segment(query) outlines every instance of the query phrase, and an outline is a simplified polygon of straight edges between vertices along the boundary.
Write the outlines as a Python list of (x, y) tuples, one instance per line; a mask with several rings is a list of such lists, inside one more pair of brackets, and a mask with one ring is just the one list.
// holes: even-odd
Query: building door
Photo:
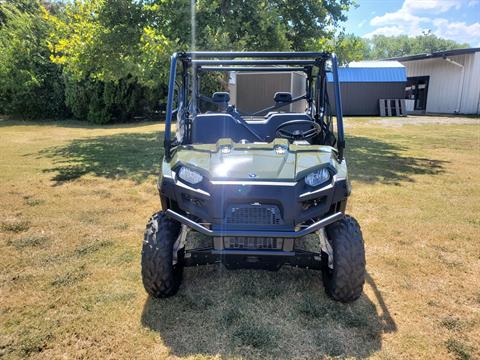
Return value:
[(426, 111), (428, 88), (429, 80), (429, 76), (420, 76), (418, 77), (407, 77), (406, 94), (406, 99), (414, 100), (414, 110), (419, 111)]

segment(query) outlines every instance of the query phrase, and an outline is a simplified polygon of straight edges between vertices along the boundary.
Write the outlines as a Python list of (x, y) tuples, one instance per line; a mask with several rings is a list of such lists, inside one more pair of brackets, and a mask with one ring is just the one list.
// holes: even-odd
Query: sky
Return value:
[(347, 15), (349, 20), (344, 24), (346, 33), (351, 33), (368, 38), (376, 34), (390, 36), (404, 34), (411, 36), (419, 35), (425, 30), (430, 30), (437, 36), (462, 43), (466, 42), (472, 47), (480, 47), (480, 0), (361, 0), (357, 0), (358, 7), (350, 10)]

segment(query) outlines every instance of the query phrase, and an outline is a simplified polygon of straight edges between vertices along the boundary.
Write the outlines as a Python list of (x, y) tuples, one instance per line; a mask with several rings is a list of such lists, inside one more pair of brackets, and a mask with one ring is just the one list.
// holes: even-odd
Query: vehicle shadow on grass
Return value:
[[(128, 133), (76, 139), (65, 145), (45, 149), (40, 152), (41, 156), (52, 158), (54, 163), (53, 167), (44, 171), (55, 174), (52, 179), (57, 184), (77, 179), (87, 174), (112, 179), (130, 179), (138, 182), (142, 182), (151, 175), (158, 174), (163, 151), (161, 144), (162, 132), (154, 133)], [(367, 137), (355, 136), (347, 136), (347, 142), (348, 146), (346, 156), (348, 162), (350, 179), (356, 181), (371, 183), (379, 182), (384, 183), (398, 184), (404, 181), (414, 181), (412, 175), (434, 175), (442, 173), (445, 161), (405, 155), (406, 147)]]
[(369, 183), (379, 183), (399, 184), (406, 181), (410, 183), (414, 181), (413, 175), (436, 175), (444, 172), (444, 165), (446, 161), (421, 157), (414, 157), (405, 154), (407, 148), (403, 146), (368, 137), (356, 136), (351, 135), (346, 137), (346, 156), (349, 172), (349, 176), (351, 180)]
[(76, 139), (65, 145), (48, 148), (41, 151), (39, 155), (53, 159), (54, 166), (43, 171), (54, 174), (52, 179), (56, 185), (77, 179), (87, 174), (110, 179), (129, 179), (139, 183), (145, 181), (149, 176), (158, 174), (163, 153), (162, 143), (159, 139), (163, 138), (163, 131), (153, 133), (129, 133)]
[(141, 323), (148, 328), (158, 333), (162, 341), (175, 356), (191, 356), (196, 355), (259, 359), (320, 358), (331, 356), (364, 358), (380, 350), (382, 346), (382, 334), (396, 331), (397, 327), (372, 277), (368, 274), (366, 288), (370, 287), (375, 297), (372, 301), (366, 294), (352, 304), (342, 304), (329, 299), (324, 293), (320, 272), (284, 267), (278, 272), (241, 270), (229, 271), (219, 266), (186, 269), (185, 281), (176, 297), (160, 300), (149, 297), (144, 306)]

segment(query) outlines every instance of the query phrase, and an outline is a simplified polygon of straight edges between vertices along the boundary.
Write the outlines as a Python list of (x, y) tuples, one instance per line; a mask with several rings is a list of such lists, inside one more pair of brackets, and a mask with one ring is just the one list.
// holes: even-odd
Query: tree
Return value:
[(142, 1), (122, 0), (89, 0), (73, 2), (67, 5), (64, 14), (48, 18), (54, 29), (50, 37), (51, 60), (55, 63), (63, 66), (67, 77), (66, 102), (77, 118), (85, 118), (89, 121), (97, 123), (106, 123), (119, 120), (123, 121), (146, 112), (145, 105), (149, 108), (154, 107), (154, 96), (163, 93), (162, 87), (166, 81), (165, 68), (172, 49), (167, 38), (153, 29), (147, 21), (148, 14)]
[(260, 1), (250, 0), (241, 1), (229, 0), (197, 0), (196, 6), (197, 32), (197, 48), (201, 49), (216, 50), (285, 50), (289, 48), (290, 44), (286, 35), (287, 29), (280, 20), (280, 14), (274, 2), (264, 0)]
[(85, 1), (76, 1), (67, 5), (64, 16), (50, 16), (49, 19), (56, 30), (51, 33), (50, 42), (53, 62), (63, 65), (68, 73), (76, 79), (82, 79), (86, 77), (103, 81), (116, 81), (124, 77), (128, 74), (135, 76), (141, 75), (141, 70), (138, 65), (141, 61), (142, 36), (146, 25), (142, 2), (127, 0), (89, 0)]
[(339, 31), (339, 23), (347, 20), (346, 13), (355, 2), (351, 0), (305, 0), (301, 1), (295, 0), (275, 0), (274, 3), (280, 16), (280, 21), (287, 30), (286, 36), (290, 43), (291, 50), (299, 51), (310, 50), (311, 45), (319, 39), (328, 40), (332, 40)]
[(52, 29), (44, 17), (45, 8), (36, 0), (13, 0), (6, 3), (0, 3), (0, 12), (2, 20), (0, 31), (0, 111), (7, 114), (20, 115), (31, 117), (53, 117), (65, 115), (66, 111), (64, 100), (64, 85), (60, 67), (52, 63), (49, 58), (50, 54), (47, 42), (48, 36)]
[(369, 50), (368, 46), (368, 42), (364, 39), (353, 34), (349, 34), (345, 35), (342, 34), (335, 39), (331, 50), (337, 54), (338, 60), (341, 65), (345, 65), (353, 61), (357, 61), (364, 60), (368, 55)]
[(367, 57), (370, 59), (383, 59), (402, 56), (448, 50), (469, 47), (469, 45), (465, 43), (461, 44), (451, 40), (440, 38), (435, 35), (430, 31), (426, 31), (421, 35), (414, 37), (410, 37), (406, 35), (390, 36), (376, 35), (367, 42), (370, 49)]
[(191, 48), (192, 37), (191, 28), (196, 29), (196, 49), (211, 50), (309, 50), (311, 44), (321, 37), (329, 39), (333, 37), (340, 21), (346, 20), (345, 13), (352, 4), (352, 0), (305, 0), (300, 2), (296, 0), (197, 0), (193, 3), (194, 13), (192, 17), (192, 2), (188, 0), (154, 0), (147, 5), (152, 14), (152, 23), (155, 30), (161, 28), (164, 34), (171, 40), (175, 39), (178, 47), (183, 50)]
[(307, 45), (319, 37), (333, 36), (333, 25), (344, 17), (343, 12), (350, 4), (352, 0), (306, 0), (304, 6), (290, 0), (198, 0), (193, 3), (187, 0), (78, 0), (66, 5), (65, 12), (48, 18), (54, 29), (51, 34), (50, 41), (53, 62), (62, 66), (67, 77), (66, 102), (77, 117), (86, 116), (89, 121), (105, 123), (116, 119), (124, 119), (140, 110), (135, 106), (126, 108), (122, 103), (139, 104), (124, 96), (128, 94), (137, 98), (139, 94), (159, 101), (166, 93), (168, 61), (171, 53), (192, 48), (214, 50), (305, 50)]

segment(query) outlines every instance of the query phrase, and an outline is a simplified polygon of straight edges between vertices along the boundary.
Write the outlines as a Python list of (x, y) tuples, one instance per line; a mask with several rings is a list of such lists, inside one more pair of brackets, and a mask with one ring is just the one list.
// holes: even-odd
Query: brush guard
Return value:
[[(184, 266), (194, 266), (216, 264), (223, 264), (229, 269), (256, 269), (277, 270), (284, 265), (320, 270), (322, 266), (322, 254), (316, 252), (294, 249), (295, 239), (315, 232), (322, 231), (324, 227), (343, 218), (344, 214), (340, 211), (326, 217), (299, 231), (269, 231), (247, 230), (212, 230), (188, 218), (169, 209), (165, 213), (185, 226), (213, 238), (213, 247), (209, 247), (185, 250)], [(239, 243), (243, 247), (238, 249)], [(322, 243), (322, 249), (325, 253), (324, 247)]]

